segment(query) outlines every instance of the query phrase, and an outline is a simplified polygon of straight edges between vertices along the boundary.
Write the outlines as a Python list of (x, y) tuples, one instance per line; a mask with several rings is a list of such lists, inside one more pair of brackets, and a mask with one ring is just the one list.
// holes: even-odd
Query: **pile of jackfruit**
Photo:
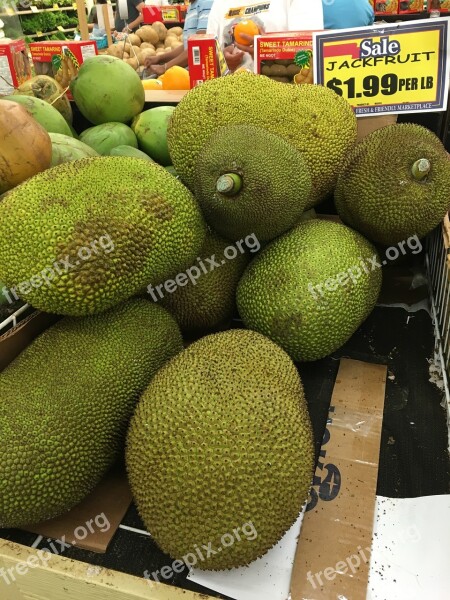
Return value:
[[(100, 56), (84, 62), (71, 90), (79, 109), (92, 126), (77, 135), (56, 108), (33, 96), (0, 98), (0, 136), (7, 140), (0, 148), (0, 268), (4, 296), (17, 297), (40, 310), (63, 316), (39, 337), (0, 374), (0, 527), (22, 527), (64, 514), (84, 499), (121, 455), (125, 455), (130, 484), (142, 520), (161, 549), (178, 560), (204, 545), (212, 550), (197, 567), (216, 571), (250, 564), (276, 544), (297, 519), (308, 496), (314, 467), (314, 442), (304, 390), (294, 362), (315, 361), (338, 350), (368, 317), (377, 302), (382, 280), (382, 253), (387, 246), (425, 237), (450, 209), (450, 162), (439, 138), (419, 125), (401, 124), (381, 128), (357, 143), (357, 121), (349, 104), (330, 89), (315, 85), (287, 86), (262, 75), (243, 73), (209, 81), (190, 91), (177, 106), (146, 110), (135, 70), (113, 56)], [(251, 523), (258, 535), (226, 546), (223, 536)], [(320, 218), (314, 208), (333, 197), (341, 221)]]

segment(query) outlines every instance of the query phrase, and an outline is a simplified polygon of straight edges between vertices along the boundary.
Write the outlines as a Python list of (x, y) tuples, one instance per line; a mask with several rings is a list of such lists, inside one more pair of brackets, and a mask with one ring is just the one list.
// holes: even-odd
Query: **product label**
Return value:
[(446, 111), (449, 79), (448, 64), (449, 32), (447, 19), (433, 19), (396, 24), (391, 26), (379, 25), (373, 27), (314, 34), (314, 68), (315, 82), (328, 87), (348, 100), (354, 109), (357, 116), (368, 116), (376, 114), (394, 114), (406, 112)]

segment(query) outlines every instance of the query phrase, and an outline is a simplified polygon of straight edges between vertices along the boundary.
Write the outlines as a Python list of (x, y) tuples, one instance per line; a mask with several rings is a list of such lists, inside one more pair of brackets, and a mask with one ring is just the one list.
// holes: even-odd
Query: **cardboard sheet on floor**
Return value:
[[(194, 570), (188, 579), (239, 600), (287, 600), (290, 589), (292, 600), (325, 600), (333, 598), (365, 598), (368, 582), (369, 562), (374, 518), (378, 464), (387, 370), (386, 366), (342, 358), (331, 401), (329, 422), (325, 434), (308, 509), (275, 548), (247, 568), (217, 573), (210, 573)], [(308, 572), (315, 574), (359, 552), (358, 547), (362, 549), (368, 547), (367, 560), (361, 559), (355, 574), (350, 572), (347, 576), (335, 574), (335, 580), (327, 581), (328, 589), (313, 578), (314, 588), (308, 579)], [(296, 539), (300, 530), (298, 545)]]
[[(87, 498), (69, 512), (57, 518), (26, 528), (27, 531), (44, 536), (42, 547), (48, 547), (47, 538), (58, 540), (64, 540), (68, 544), (99, 553), (105, 553), (109, 544), (118, 528), (132, 501), (131, 491), (124, 471), (119, 469), (110, 472)], [(57, 549), (59, 544), (54, 544)]]

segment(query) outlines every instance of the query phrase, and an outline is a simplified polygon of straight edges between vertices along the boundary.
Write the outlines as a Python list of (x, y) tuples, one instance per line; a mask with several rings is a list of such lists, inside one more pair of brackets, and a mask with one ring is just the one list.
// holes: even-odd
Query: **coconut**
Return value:
[(32, 78), (21, 84), (17, 90), (18, 94), (36, 97), (49, 103), (64, 117), (68, 124), (72, 124), (73, 115), (70, 103), (62, 87), (54, 78), (43, 75)]
[(52, 144), (52, 160), (51, 165), (55, 166), (62, 163), (80, 159), (82, 158), (98, 156), (98, 153), (92, 148), (79, 140), (73, 138), (62, 134), (49, 133)]
[(27, 111), (24, 107), (16, 103), (5, 100), (0, 100), (0, 138), (2, 142), (0, 146), (0, 194), (4, 193), (34, 175), (49, 168), (51, 164), (52, 148), (50, 136), (46, 131)]

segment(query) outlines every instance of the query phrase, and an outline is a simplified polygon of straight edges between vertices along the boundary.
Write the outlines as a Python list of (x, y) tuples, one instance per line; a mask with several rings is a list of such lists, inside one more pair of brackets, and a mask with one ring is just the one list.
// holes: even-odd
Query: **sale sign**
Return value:
[(429, 19), (418, 21), (326, 32), (314, 34), (314, 81), (331, 89), (348, 100), (357, 116), (370, 116), (376, 114), (396, 114), (404, 112), (445, 111), (447, 106), (449, 77), (449, 34), (448, 19)]

